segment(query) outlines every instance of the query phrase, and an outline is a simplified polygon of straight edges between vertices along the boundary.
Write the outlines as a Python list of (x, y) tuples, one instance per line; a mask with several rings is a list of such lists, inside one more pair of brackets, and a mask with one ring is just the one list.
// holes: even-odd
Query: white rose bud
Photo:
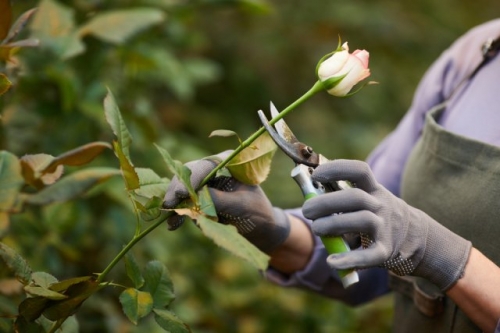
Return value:
[(318, 77), (323, 83), (329, 94), (340, 97), (347, 95), (355, 85), (366, 78), (370, 75), (370, 71), (368, 67), (369, 59), (369, 53), (365, 50), (356, 50), (350, 54), (347, 42), (342, 45), (342, 48), (336, 51), (328, 58), (319, 64), (317, 72)]

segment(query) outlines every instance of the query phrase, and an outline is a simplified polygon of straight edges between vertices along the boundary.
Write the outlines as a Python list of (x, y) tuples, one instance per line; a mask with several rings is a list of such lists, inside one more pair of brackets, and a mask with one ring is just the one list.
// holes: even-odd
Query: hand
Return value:
[[(283, 243), (289, 235), (290, 229), (290, 222), (285, 212), (278, 208), (274, 208), (263, 191), (259, 186), (246, 185), (231, 177), (216, 177), (207, 184), (218, 215), (219, 222), (234, 225), (241, 234), (261, 250), (268, 253)], [(193, 161), (185, 164), (191, 171), (191, 184), (195, 189), (199, 187), (203, 179), (227, 156), (228, 151), (220, 154), (199, 160)], [(164, 200), (163, 207), (168, 208), (173, 208), (181, 202), (189, 197), (188, 191), (178, 179), (174, 176), (167, 190)], [(176, 230), (183, 222), (183, 216), (174, 215), (167, 221), (170, 230)]]
[(365, 268), (367, 267), (382, 266), (400, 275), (412, 275), (424, 277), (446, 291), (462, 276), (471, 248), (470, 242), (455, 234), (438, 223), (422, 211), (410, 206), (390, 192), (377, 182), (368, 165), (362, 161), (336, 160), (316, 167), (312, 175), (313, 179), (322, 183), (344, 180), (352, 182), (356, 188), (327, 193), (306, 201), (303, 207), (303, 215), (313, 220), (312, 227), (313, 232), (320, 236), (336, 236), (348, 233), (361, 233), (363, 247), (347, 253), (330, 255), (327, 260), (329, 265), (337, 269)]

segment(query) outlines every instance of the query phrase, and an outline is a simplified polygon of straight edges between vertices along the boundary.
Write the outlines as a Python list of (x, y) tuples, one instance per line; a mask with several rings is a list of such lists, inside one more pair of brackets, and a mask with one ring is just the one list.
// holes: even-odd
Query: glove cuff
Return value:
[(261, 235), (257, 237), (253, 234), (252, 241), (259, 249), (268, 254), (285, 242), (288, 237), (290, 233), (291, 225), (288, 215), (281, 209), (273, 206), (274, 219), (274, 223), (268, 224), (268, 228), (263, 228), (262, 232), (266, 233)]
[(424, 277), (438, 286), (443, 291), (447, 290), (462, 277), (469, 257), (472, 246), (471, 242), (454, 233), (437, 222), (433, 221), (429, 225), (426, 246), (422, 260), (416, 268), (413, 275)]

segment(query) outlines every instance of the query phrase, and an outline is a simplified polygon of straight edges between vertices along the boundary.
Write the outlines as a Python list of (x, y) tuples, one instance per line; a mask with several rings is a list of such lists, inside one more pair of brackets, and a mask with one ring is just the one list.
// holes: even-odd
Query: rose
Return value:
[(325, 56), (326, 60), (320, 61), (317, 70), (317, 74), (319, 79), (323, 84), (329, 94), (340, 97), (347, 95), (355, 85), (366, 78), (370, 75), (370, 71), (368, 67), (369, 57), (369, 53), (365, 50), (356, 50), (350, 54), (347, 42), (344, 43), (344, 44), (330, 55)]

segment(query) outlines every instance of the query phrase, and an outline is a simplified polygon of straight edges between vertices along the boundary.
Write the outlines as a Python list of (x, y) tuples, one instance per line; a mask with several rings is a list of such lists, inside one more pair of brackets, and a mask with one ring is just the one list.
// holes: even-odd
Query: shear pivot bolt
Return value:
[(313, 153), (313, 149), (311, 147), (307, 146), (303, 148), (302, 149), (302, 154), (305, 158), (309, 158), (312, 154)]

